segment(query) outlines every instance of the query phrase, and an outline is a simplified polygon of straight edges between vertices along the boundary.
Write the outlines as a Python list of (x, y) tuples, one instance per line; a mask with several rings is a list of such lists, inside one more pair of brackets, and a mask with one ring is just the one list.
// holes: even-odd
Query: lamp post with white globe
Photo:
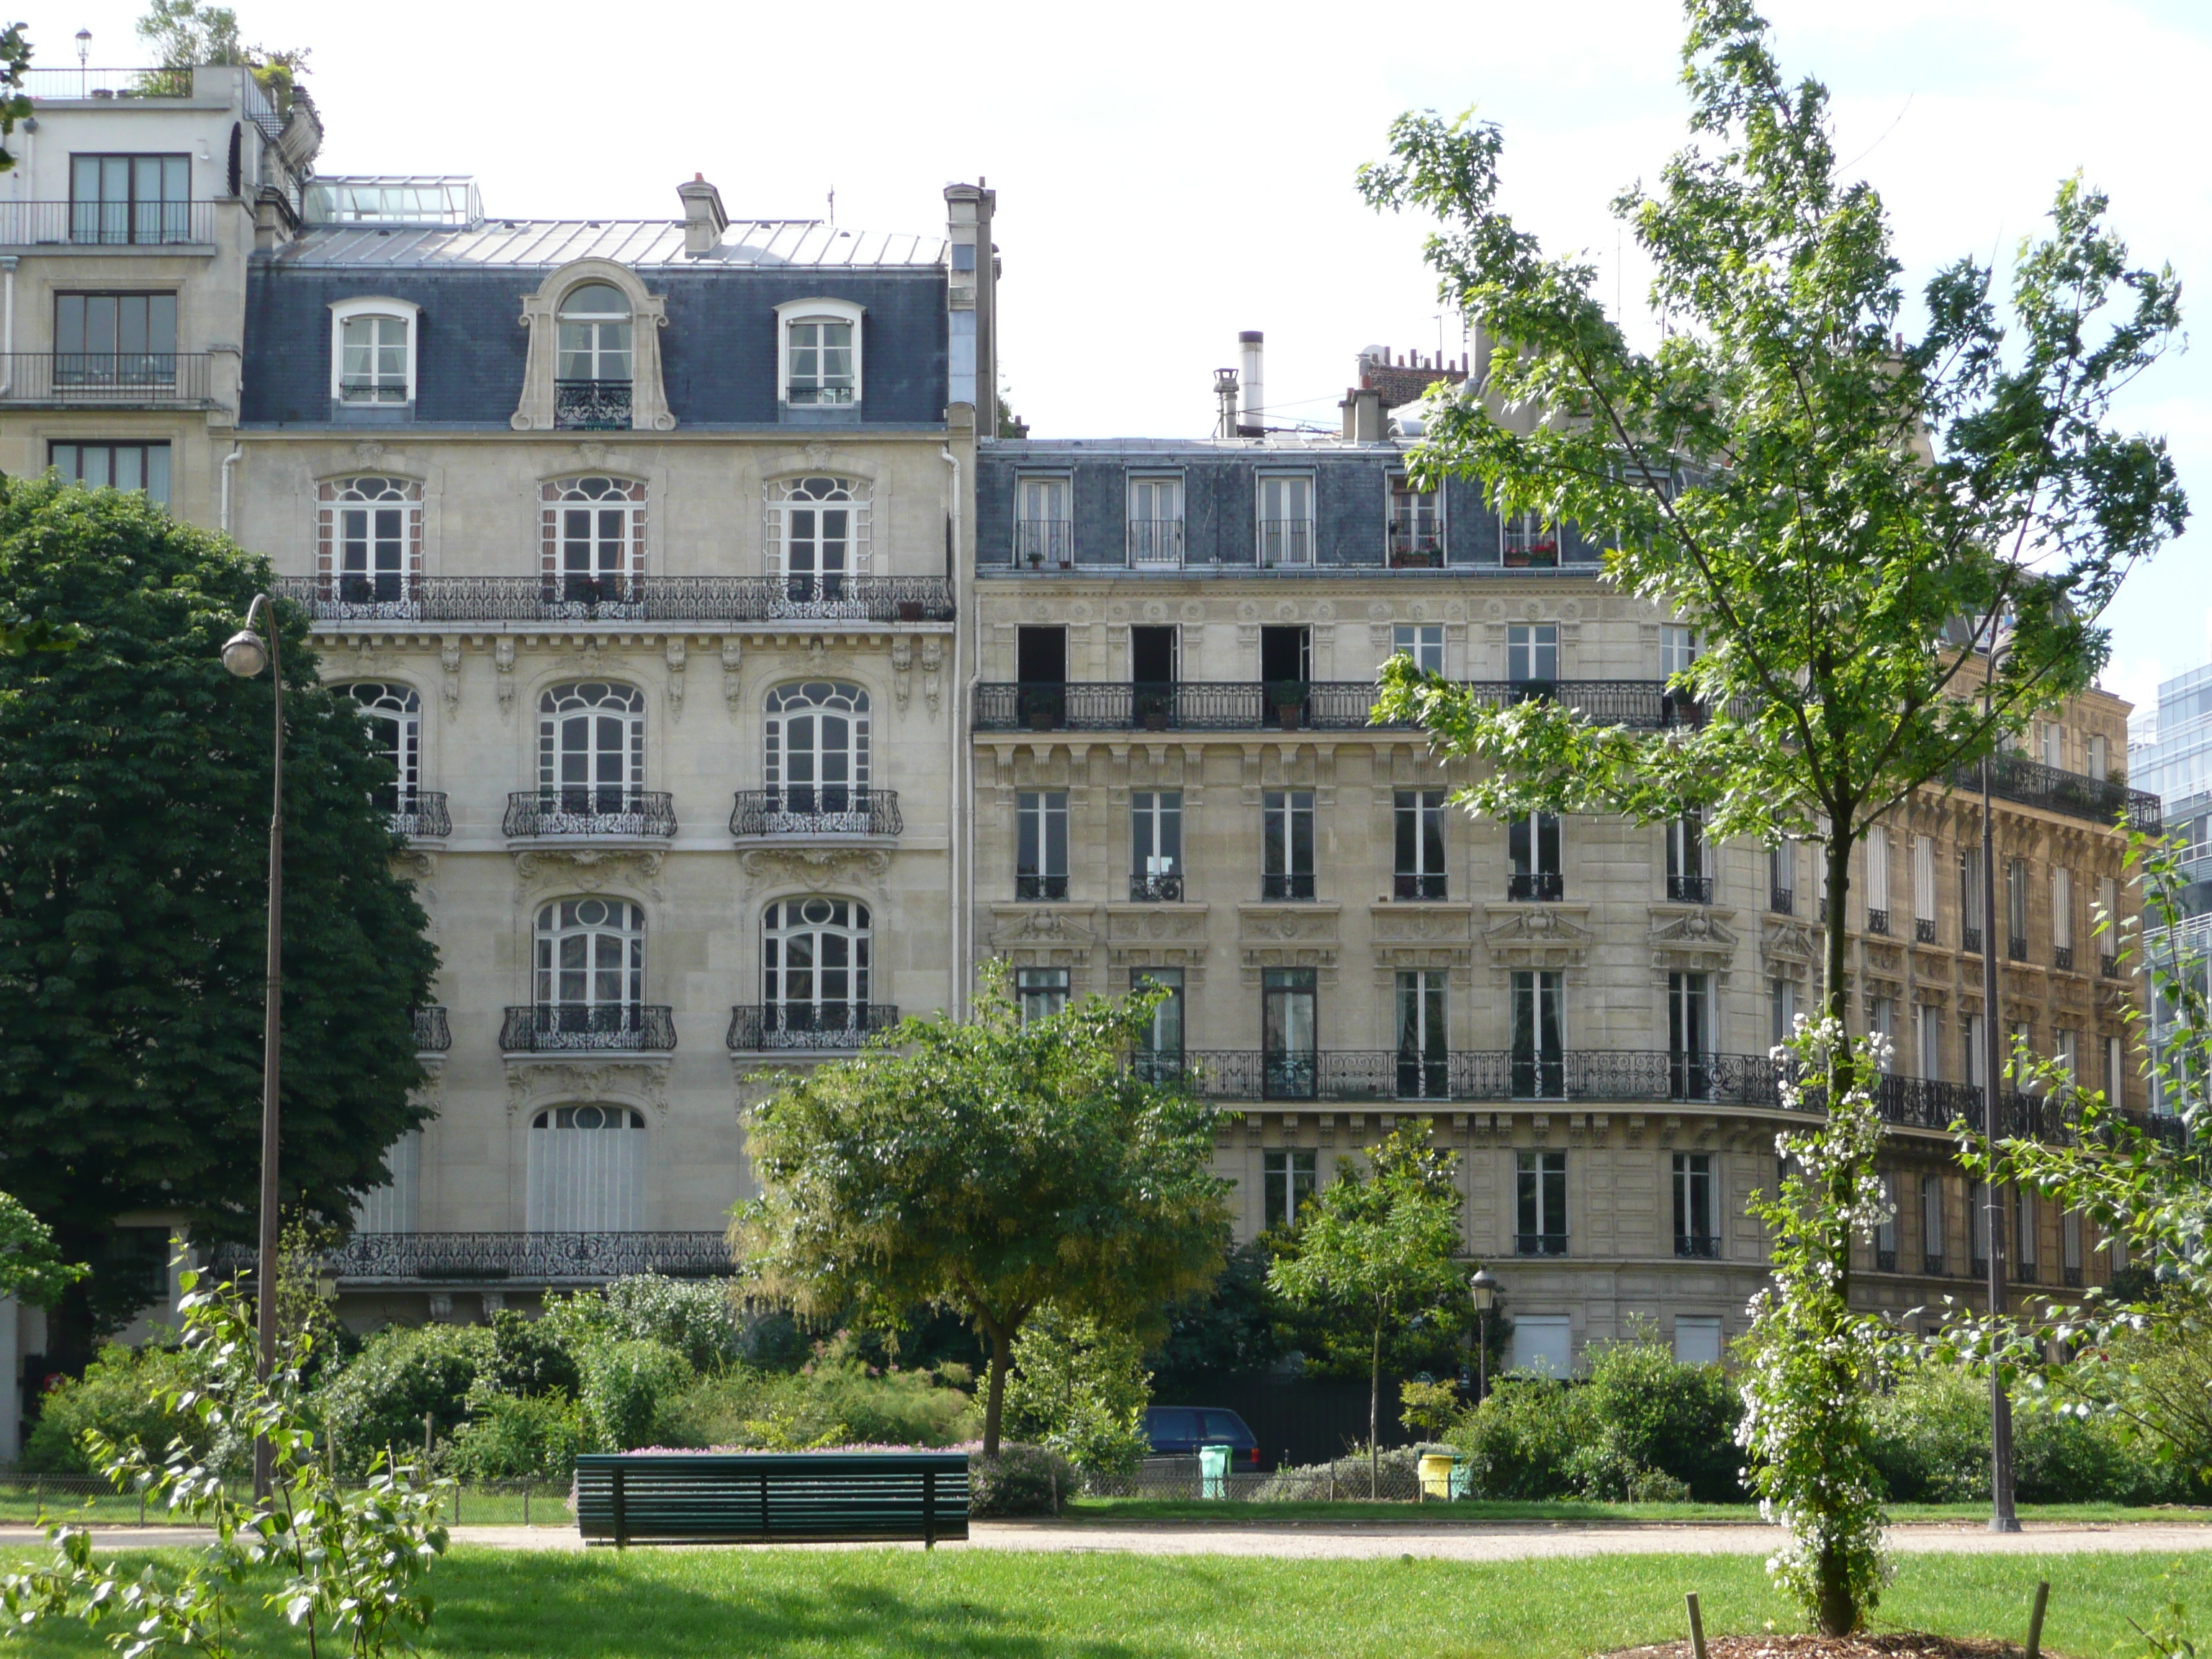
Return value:
[[(222, 647), (222, 659), (227, 671), (244, 679), (258, 677), (265, 666), (271, 668), (274, 698), (274, 757), (269, 857), (261, 1172), (256, 1280), (258, 1377), (265, 1383), (272, 1373), (276, 1350), (277, 1259), (279, 1245), (279, 1069), (280, 1066), (283, 727), (281, 661), (272, 604), (265, 593), (254, 596), (242, 628)], [(254, 1492), (257, 1500), (267, 1498), (271, 1486), (272, 1449), (264, 1437), (257, 1439), (254, 1455)]]

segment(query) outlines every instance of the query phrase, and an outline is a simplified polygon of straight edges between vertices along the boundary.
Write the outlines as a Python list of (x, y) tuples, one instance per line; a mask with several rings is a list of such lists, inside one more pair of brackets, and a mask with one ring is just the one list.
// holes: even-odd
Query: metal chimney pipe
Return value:
[(1214, 370), (1214, 385), (1218, 404), (1216, 438), (1234, 439), (1238, 435), (1238, 371), (1231, 367)]
[(1240, 432), (1246, 435), (1260, 435), (1265, 410), (1263, 380), (1263, 331), (1255, 330), (1240, 331), (1238, 338), (1242, 371), (1242, 413), (1239, 423)]

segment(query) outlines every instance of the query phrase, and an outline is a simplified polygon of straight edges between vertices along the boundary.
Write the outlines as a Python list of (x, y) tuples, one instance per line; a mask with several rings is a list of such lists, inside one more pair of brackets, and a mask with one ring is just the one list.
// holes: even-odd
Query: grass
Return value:
[[(1557, 1659), (1684, 1636), (1681, 1594), (1699, 1591), (1709, 1634), (1801, 1626), (1752, 1557), (1630, 1556), (1476, 1565), (1426, 1560), (1342, 1561), (977, 1552), (741, 1550), (561, 1554), (460, 1549), (433, 1571), (436, 1620), (417, 1645), (428, 1659), (877, 1659), (892, 1655), (998, 1659)], [(2136, 1659), (2148, 1651), (2127, 1618), (2152, 1625), (2168, 1600), (2203, 1607), (2212, 1596), (2212, 1551), (2176, 1560), (2130, 1554), (1905, 1557), (1873, 1622), (1876, 1629), (1929, 1629), (1956, 1636), (2021, 1639), (2035, 1581), (2052, 1583), (2045, 1651), (2080, 1659)], [(19, 1634), (13, 1650), (32, 1659), (75, 1659), (106, 1650), (79, 1626)], [(257, 1612), (240, 1646), (255, 1656), (305, 1655), (299, 1635)]]
[[(1080, 1498), (1070, 1501), (1064, 1513), (1079, 1521), (1114, 1522), (1146, 1521), (1245, 1523), (1326, 1521), (1402, 1522), (1426, 1525), (1460, 1522), (1546, 1522), (1582, 1524), (1678, 1522), (1758, 1523), (1758, 1509), (1748, 1504), (1667, 1503), (1633, 1504), (1572, 1501), (1462, 1500), (1449, 1503), (1334, 1501), (1241, 1503), (1181, 1499)], [(2212, 1510), (2177, 1507), (2131, 1507), (2109, 1504), (2021, 1504), (2017, 1510), (2024, 1520), (2075, 1523), (2212, 1522)], [(1981, 1504), (1901, 1504), (1892, 1507), (1892, 1519), (1902, 1522), (1987, 1519), (1988, 1505)]]
[[(451, 1504), (443, 1514), (449, 1524), (507, 1525), (569, 1526), (574, 1522), (566, 1504), (568, 1483), (532, 1483), (526, 1503), (520, 1489), (489, 1491), (470, 1486), (459, 1492), (458, 1518)], [(142, 1515), (137, 1498), (106, 1492), (93, 1494), (39, 1492), (28, 1486), (0, 1487), (0, 1524), (29, 1524), (41, 1518), (82, 1520), (101, 1525), (137, 1524)], [(147, 1507), (143, 1516), (147, 1524), (165, 1524), (173, 1519), (156, 1504)], [(182, 1524), (196, 1524), (188, 1517), (179, 1517)]]

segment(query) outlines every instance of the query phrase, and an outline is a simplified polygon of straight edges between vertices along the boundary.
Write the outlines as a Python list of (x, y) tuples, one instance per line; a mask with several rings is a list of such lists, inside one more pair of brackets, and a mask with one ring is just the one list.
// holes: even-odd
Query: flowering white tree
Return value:
[(1884, 1220), (1887, 1208), (1874, 1165), (1881, 1120), (1868, 1083), (1879, 1077), (1888, 1054), (1880, 1039), (1851, 1044), (1838, 1023), (1800, 1018), (1795, 1036), (1774, 1052), (1787, 1063), (1783, 1099), (1790, 1109), (1817, 1109), (1822, 1102), (1808, 1099), (1806, 1079), (1844, 1076), (1853, 1080), (1815, 1130), (1777, 1137), (1784, 1170), (1774, 1196), (1756, 1193), (1748, 1208), (1770, 1232), (1773, 1284), (1752, 1299), (1752, 1328), (1743, 1341), (1745, 1414), (1737, 1431), (1765, 1516), (1787, 1530), (1788, 1540), (1767, 1565), (1776, 1585), (1797, 1599), (1824, 1634), (1844, 1635), (1858, 1629), (1891, 1573), (1881, 1539), (1887, 1519), (1882, 1484), (1869, 1455), (1872, 1401), (1892, 1363), (1890, 1328), (1877, 1316), (1853, 1311), (1848, 1304), (1851, 1239)]

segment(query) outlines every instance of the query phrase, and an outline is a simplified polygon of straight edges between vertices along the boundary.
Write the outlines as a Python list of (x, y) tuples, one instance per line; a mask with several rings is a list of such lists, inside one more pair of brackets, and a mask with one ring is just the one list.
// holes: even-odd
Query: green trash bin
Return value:
[(1227, 1476), (1232, 1448), (1225, 1444), (1203, 1444), (1199, 1449), (1201, 1480), (1200, 1498), (1207, 1499), (1224, 1499), (1227, 1496)]

